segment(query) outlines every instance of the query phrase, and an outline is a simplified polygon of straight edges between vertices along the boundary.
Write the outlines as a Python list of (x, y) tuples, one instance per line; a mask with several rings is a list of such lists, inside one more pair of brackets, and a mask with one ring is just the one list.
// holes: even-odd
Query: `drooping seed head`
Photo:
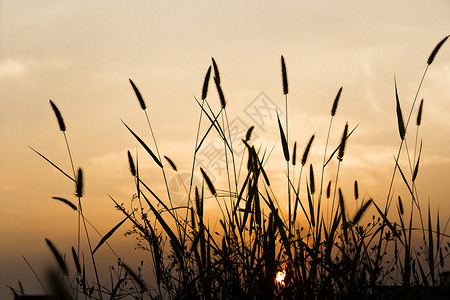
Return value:
[(58, 122), (59, 127), (62, 132), (65, 132), (66, 130), (66, 126), (63, 119), (61, 114), (58, 108), (53, 102), (52, 100), (48, 100), (50, 101), (50, 104), (54, 112)]
[(429, 57), (427, 61), (427, 64), (430, 66), (438, 52), (442, 46), (450, 36), (450, 35), (448, 35), (440, 41), (435, 47)]
[(146, 109), (146, 105), (142, 96), (140, 92), (137, 87), (131, 79), (129, 79), (130, 84), (131, 84), (134, 91), (138, 99), (140, 105), (143, 111), (144, 110)]
[(68, 276), (68, 269), (60, 253), (49, 239), (45, 238), (46, 242), (52, 253), (57, 261), (58, 264), (61, 270), (65, 276)]
[(338, 92), (333, 103), (331, 111), (331, 116), (335, 116), (339, 101), (343, 87), (341, 87)]
[(62, 202), (69, 206), (70, 208), (76, 211), (77, 211), (77, 209), (76, 205), (75, 205), (70, 201), (64, 198), (58, 197), (51, 197), (54, 199)]
[(177, 166), (175, 164), (169, 157), (165, 156), (164, 157), (168, 162), (174, 171), (177, 171)]

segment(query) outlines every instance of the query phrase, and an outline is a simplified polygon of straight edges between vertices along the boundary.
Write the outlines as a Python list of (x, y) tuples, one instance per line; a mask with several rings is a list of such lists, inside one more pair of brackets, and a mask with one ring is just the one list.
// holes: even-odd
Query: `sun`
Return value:
[(276, 279), (277, 283), (284, 286), (285, 284), (284, 280), (286, 276), (286, 271), (284, 270), (282, 271), (280, 271), (276, 273)]

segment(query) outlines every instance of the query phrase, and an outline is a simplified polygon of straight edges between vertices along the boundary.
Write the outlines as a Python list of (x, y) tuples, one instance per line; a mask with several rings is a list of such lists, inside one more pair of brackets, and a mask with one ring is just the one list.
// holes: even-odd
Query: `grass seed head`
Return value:
[(285, 60), (283, 56), (281, 56), (281, 64), (282, 76), (283, 94), (288, 94), (288, 85), (287, 72), (286, 67)]
[(209, 66), (207, 73), (206, 73), (203, 85), (202, 92), (202, 100), (205, 100), (207, 96), (208, 89), (209, 83), (211, 72), (211, 66)]
[(70, 201), (64, 198), (58, 197), (51, 197), (54, 199), (62, 202), (69, 206), (70, 208), (76, 211), (77, 211), (77, 209), (76, 205), (75, 205)]
[(81, 198), (83, 195), (83, 172), (82, 168), (79, 168), (77, 173), (76, 182), (76, 191), (75, 196)]
[(248, 142), (251, 138), (252, 133), (254, 129), (254, 126), (250, 126), (252, 127), (249, 127), (246, 133), (245, 137), (245, 141)]
[(338, 104), (341, 94), (343, 87), (341, 87), (338, 92), (333, 103), (331, 112), (331, 116), (335, 116), (338, 105)]
[(330, 197), (331, 191), (331, 182), (330, 180), (327, 186), (326, 195), (327, 199), (331, 198)]
[(434, 61), (435, 57), (442, 46), (446, 41), (449, 37), (450, 35), (448, 35), (440, 41), (435, 47), (429, 57), (427, 61), (427, 64), (430, 65)]
[(216, 196), (217, 194), (217, 192), (212, 182), (209, 177), (203, 169), (204, 168), (200, 168), (200, 170), (205, 181), (212, 195)]
[(337, 157), (339, 161), (342, 161), (345, 153), (345, 149), (347, 141), (348, 127), (348, 123), (346, 123), (342, 136), (341, 141), (339, 148), (338, 155)]
[(46, 242), (52, 253), (57, 261), (58, 264), (61, 270), (65, 276), (68, 276), (68, 270), (63, 258), (59, 252), (50, 240), (46, 238)]
[(404, 210), (402, 201), (400, 196), (398, 196), (398, 202), (400, 214), (402, 215), (404, 214)]
[(398, 95), (398, 91), (396, 81), (395, 79), (395, 86), (396, 104), (396, 109), (398, 125), (399, 133), (402, 140), (404, 140), (406, 132), (406, 130), (402, 114), (402, 112)]
[(315, 136), (315, 135), (316, 134), (312, 135), (306, 147), (305, 148), (302, 158), (301, 163), (304, 166), (306, 164), (308, 156), (310, 152), (311, 146), (314, 140)]
[(226, 103), (222, 88), (220, 84), (220, 80), (216, 77), (214, 77), (214, 79), (219, 96), (220, 102), (222, 109), (225, 109), (226, 105)]
[(312, 164), (310, 164), (310, 191), (313, 196), (315, 193), (315, 180), (313, 168)]
[(134, 162), (131, 154), (130, 151), (127, 151), (127, 155), (129, 163), (130, 170), (131, 174), (135, 177), (137, 173), (136, 174), (136, 170)]
[(416, 125), (419, 126), (421, 125), (423, 110), (423, 99), (422, 99), (419, 107), (417, 116)]
[(131, 84), (134, 91), (138, 99), (140, 105), (143, 111), (144, 110), (146, 109), (146, 105), (144, 100), (140, 92), (137, 87), (131, 79), (129, 79), (130, 84)]
[(359, 197), (359, 191), (358, 184), (357, 180), (355, 180), (354, 185), (354, 193), (355, 199), (356, 201)]
[(58, 122), (59, 127), (62, 132), (65, 132), (66, 130), (66, 126), (63, 119), (61, 114), (59, 110), (55, 104), (54, 104), (52, 100), (48, 100), (50, 101), (50, 104), (54, 112)]
[(164, 157), (168, 162), (174, 171), (177, 171), (177, 166), (175, 164), (169, 157), (165, 156)]
[(294, 166), (296, 165), (297, 151), (297, 141), (294, 142), (293, 150), (292, 161), (292, 165)]
[(220, 83), (221, 82), (220, 73), (218, 67), (214, 58), (212, 56), (212, 62), (214, 70), (214, 77), (218, 79), (216, 80)]

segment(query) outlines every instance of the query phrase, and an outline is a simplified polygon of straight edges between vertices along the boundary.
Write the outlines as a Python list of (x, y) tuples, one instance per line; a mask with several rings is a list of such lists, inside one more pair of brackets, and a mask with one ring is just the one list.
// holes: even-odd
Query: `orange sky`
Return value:
[[(347, 197), (351, 198), (353, 180), (359, 180), (361, 193), (367, 193), (384, 203), (399, 142), (395, 111), (394, 72), (398, 81), (400, 100), (405, 114), (409, 109), (431, 50), (450, 30), (449, 1), (380, 1), (364, 3), (360, 1), (245, 1), (72, 1), (68, 2), (5, 0), (0, 3), (0, 268), (0, 295), (7, 294), (6, 284), (15, 285), (19, 278), (35, 287), (21, 254), (40, 267), (50, 256), (43, 241), (46, 236), (67, 252), (74, 241), (77, 217), (65, 206), (52, 200), (52, 196), (73, 198), (74, 186), (26, 146), (32, 146), (66, 170), (70, 170), (63, 139), (48, 101), (52, 99), (62, 112), (76, 165), (84, 168), (86, 175), (85, 213), (101, 232), (106, 232), (122, 218), (106, 194), (128, 203), (134, 191), (126, 159), (126, 150), (140, 153), (143, 178), (157, 190), (162, 188), (159, 172), (120, 121), (124, 121), (150, 142), (150, 137), (145, 119), (128, 81), (131, 77), (144, 95), (161, 154), (170, 156), (183, 172), (189, 173), (199, 111), (192, 95), (200, 97), (203, 78), (213, 55), (219, 65), (229, 118), (247, 126), (256, 125), (246, 112), (262, 91), (270, 102), (284, 110), (280, 68), (280, 54), (286, 58), (290, 88), (289, 98), (290, 144), (297, 139), (301, 152), (312, 134), (317, 133), (311, 159), (318, 173), (328, 124), (331, 104), (339, 88), (344, 87), (332, 132), (331, 145), (338, 143), (345, 123), (359, 127), (350, 141), (342, 167), (341, 184)], [(448, 181), (450, 171), (450, 44), (446, 43), (430, 68), (419, 97), (425, 99), (423, 122), (420, 132), (424, 144), (418, 183), (419, 192), (425, 206), (429, 198), (435, 211), (439, 206), (442, 220), (448, 220)], [(284, 187), (283, 176), (285, 172), (276, 119), (267, 119), (264, 125), (257, 125), (254, 133), (262, 147), (275, 148), (267, 167), (275, 184)], [(218, 98), (211, 84), (211, 102)], [(212, 176), (221, 177), (214, 169), (209, 169)], [(221, 145), (212, 138), (208, 145)], [(169, 182), (175, 174), (169, 172)]]

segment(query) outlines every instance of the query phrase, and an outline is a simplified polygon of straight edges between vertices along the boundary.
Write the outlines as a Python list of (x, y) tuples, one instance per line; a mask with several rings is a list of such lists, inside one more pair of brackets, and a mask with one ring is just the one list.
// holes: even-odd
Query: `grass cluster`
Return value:
[[(138, 158), (128, 151), (127, 155), (132, 178), (135, 182), (134, 207), (126, 207), (112, 196), (111, 200), (124, 219), (105, 234), (99, 234), (99, 241), (94, 245), (89, 235), (95, 228), (83, 215), (83, 169), (76, 170), (72, 162), (72, 172), (66, 172), (37, 151), (32, 149), (75, 184), (75, 202), (61, 197), (54, 197), (78, 213), (78, 242), (71, 250), (72, 259), (61, 254), (49, 239), (45, 240), (58, 263), (58, 270), (49, 275), (53, 284), (47, 294), (57, 294), (68, 299), (120, 299), (128, 297), (139, 299), (317, 299), (360, 297), (368, 299), (381, 299), (400, 295), (411, 298), (420, 297), (438, 297), (450, 291), (442, 277), (450, 246), (446, 232), (448, 218), (442, 227), (439, 216), (431, 213), (430, 203), (423, 209), (415, 183), (418, 175), (422, 145), (419, 141), (419, 129), (422, 121), (423, 99), (417, 107), (418, 95), (427, 72), (448, 35), (432, 51), (409, 113), (403, 115), (395, 81), (395, 97), (399, 136), (399, 146), (386, 199), (376, 200), (359, 195), (358, 181), (354, 182), (353, 197), (359, 205), (355, 211), (348, 210), (344, 193), (339, 185), (340, 165), (345, 158), (345, 150), (356, 128), (345, 124), (339, 144), (331, 148), (329, 137), (343, 89), (339, 89), (331, 107), (329, 127), (322, 162), (313, 164), (308, 159), (315, 140), (315, 134), (306, 142), (302, 153), (298, 152), (297, 142), (290, 142), (288, 108), (289, 87), (286, 60), (281, 56), (282, 91), (285, 97), (285, 120), (278, 119), (280, 142), (284, 157), (287, 199), (278, 199), (265, 168), (270, 152), (252, 142), (253, 125), (240, 141), (245, 147), (244, 156), (236, 157), (228, 121), (226, 100), (217, 63), (213, 58), (204, 80), (201, 99), (195, 99), (199, 107), (199, 118), (191, 171), (191, 184), (186, 186), (187, 204), (175, 205), (167, 180), (167, 172), (179, 174), (176, 164), (167, 156), (161, 156), (143, 97), (135, 83), (130, 80), (132, 88), (144, 113), (151, 135), (151, 144), (146, 142), (125, 123), (124, 125), (150, 156), (161, 173), (167, 193), (158, 196), (141, 178)], [(144, 278), (139, 267), (128, 266), (122, 258), (116, 267), (111, 267), (111, 279), (101, 283), (95, 262), (97, 250), (107, 244), (108, 239), (127, 223), (129, 233), (138, 236), (140, 247), (146, 251), (144, 255), (152, 260), (154, 278)], [(226, 163), (226, 188), (219, 189), (210, 178), (207, 171), (197, 166), (197, 155), (210, 134), (217, 134), (222, 142)], [(212, 229), (204, 209), (205, 201), (215, 201), (220, 212), (219, 228)], [(72, 156), (66, 134), (66, 126), (58, 107), (50, 101), (66, 143), (71, 163)], [(215, 112), (210, 104), (208, 93), (211, 80), (215, 84), (221, 108)], [(324, 175), (331, 160), (337, 160), (337, 169), (332, 181), (324, 182)], [(409, 193), (397, 196), (392, 190), (395, 177), (399, 177)], [(84, 233), (89, 249), (80, 249), (80, 237)], [(202, 176), (201, 186), (193, 186), (192, 181), (195, 174)], [(408, 165), (402, 167), (398, 162), (402, 154), (407, 156)], [(23, 289), (10, 288), (17, 297), (24, 294)], [(416, 130), (412, 130), (411, 118), (416, 111)], [(85, 258), (91, 260), (93, 269), (86, 270)], [(408, 148), (407, 137), (410, 132), (414, 144)], [(421, 244), (413, 239), (413, 234), (421, 235)], [(415, 218), (420, 220), (420, 227), (412, 225)], [(74, 272), (69, 272), (68, 263), (75, 265)], [(370, 210), (376, 213), (372, 216), (364, 215)], [(408, 212), (403, 202), (410, 203)], [(86, 272), (95, 279), (89, 280)]]

